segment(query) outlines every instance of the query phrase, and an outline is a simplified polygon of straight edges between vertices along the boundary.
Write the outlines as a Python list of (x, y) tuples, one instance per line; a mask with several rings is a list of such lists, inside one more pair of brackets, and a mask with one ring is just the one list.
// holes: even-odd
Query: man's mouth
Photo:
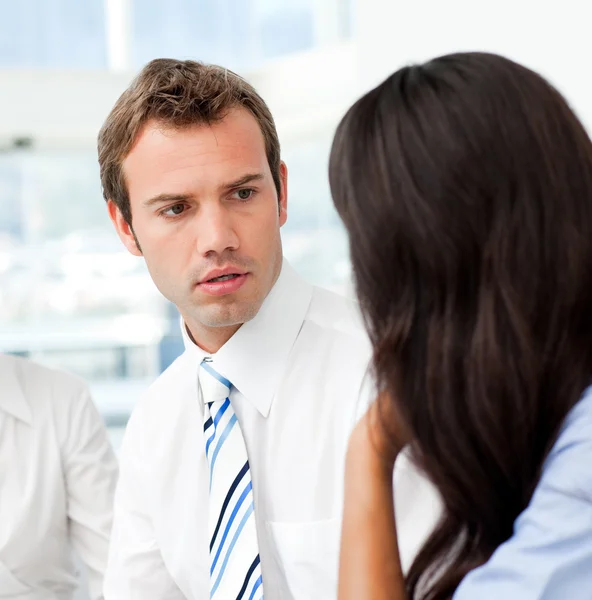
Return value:
[(228, 274), (221, 276), (217, 277), (207, 280), (207, 283), (213, 283), (225, 281), (237, 278), (240, 275), (236, 274)]
[(222, 296), (235, 293), (243, 286), (249, 274), (240, 272), (236, 273), (228, 272), (217, 276), (204, 279), (197, 285), (201, 293), (216, 296)]

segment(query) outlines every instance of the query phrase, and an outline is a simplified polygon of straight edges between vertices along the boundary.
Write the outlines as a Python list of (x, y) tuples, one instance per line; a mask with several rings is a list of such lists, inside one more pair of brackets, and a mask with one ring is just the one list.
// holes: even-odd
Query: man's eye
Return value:
[(239, 200), (247, 200), (251, 198), (254, 192), (254, 190), (252, 189), (246, 188), (244, 189), (240, 189), (235, 192)]
[(185, 205), (183, 204), (176, 204), (163, 211), (162, 215), (169, 216), (177, 216), (182, 213), (185, 209)]

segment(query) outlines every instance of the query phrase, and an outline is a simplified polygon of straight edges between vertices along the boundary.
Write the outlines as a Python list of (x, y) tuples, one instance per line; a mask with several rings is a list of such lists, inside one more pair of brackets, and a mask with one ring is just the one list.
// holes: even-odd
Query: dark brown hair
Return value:
[(247, 109), (259, 123), (264, 139), (268, 161), (279, 199), (281, 195), (280, 160), (280, 146), (273, 118), (266, 104), (252, 86), (242, 78), (228, 69), (189, 60), (155, 59), (147, 64), (124, 93), (119, 98), (100, 131), (98, 138), (98, 154), (103, 195), (106, 200), (111, 199), (117, 205), (126, 221), (131, 225), (131, 209), (122, 164), (144, 125), (152, 119), (167, 127), (177, 129), (197, 124), (210, 124), (223, 118), (230, 109), (240, 107)]
[(410, 597), (433, 600), (449, 599), (465, 574), (488, 560), (494, 550), (511, 535), (515, 519), (530, 501), (544, 462), (565, 417), (590, 383), (592, 370), (592, 144), (586, 132), (561, 95), (538, 74), (503, 57), (482, 53), (464, 53), (440, 57), (424, 64), (402, 68), (354, 104), (338, 127), (330, 160), (330, 181), (334, 202), (348, 231), (356, 287), (374, 349), (374, 370), (379, 385), (412, 435), (411, 455), (439, 489), (445, 505), (443, 518), (416, 558), (406, 578)]

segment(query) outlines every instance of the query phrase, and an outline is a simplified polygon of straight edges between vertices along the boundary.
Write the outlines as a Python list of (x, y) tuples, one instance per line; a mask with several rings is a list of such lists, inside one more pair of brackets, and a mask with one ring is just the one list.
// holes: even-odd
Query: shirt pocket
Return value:
[(341, 519), (335, 519), (306, 522), (267, 522), (266, 526), (271, 540), (280, 577), (280, 599), (285, 600), (335, 600), (337, 592), (338, 561), (341, 525)]
[(16, 578), (4, 563), (0, 560), (0, 599), (7, 598), (19, 598), (31, 593), (32, 589), (31, 587), (25, 584)]

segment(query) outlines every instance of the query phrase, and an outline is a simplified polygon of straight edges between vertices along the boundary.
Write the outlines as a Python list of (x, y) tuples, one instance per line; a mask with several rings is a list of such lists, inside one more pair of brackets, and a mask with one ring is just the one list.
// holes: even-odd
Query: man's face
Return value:
[(133, 231), (125, 222), (115, 204), (109, 203), (110, 215), (122, 240), (131, 253), (144, 256), (150, 273), (160, 292), (177, 306), (198, 343), (200, 335), (212, 328), (229, 328), (233, 330), (254, 317), (278, 277), (282, 261), (280, 229), (287, 219), (286, 166), (281, 165), (282, 191), (279, 201), (267, 159), (263, 136), (257, 121), (247, 110), (232, 109), (222, 120), (211, 125), (198, 125), (179, 130), (167, 129), (155, 122), (147, 122), (123, 164), (124, 173), (130, 199)]

